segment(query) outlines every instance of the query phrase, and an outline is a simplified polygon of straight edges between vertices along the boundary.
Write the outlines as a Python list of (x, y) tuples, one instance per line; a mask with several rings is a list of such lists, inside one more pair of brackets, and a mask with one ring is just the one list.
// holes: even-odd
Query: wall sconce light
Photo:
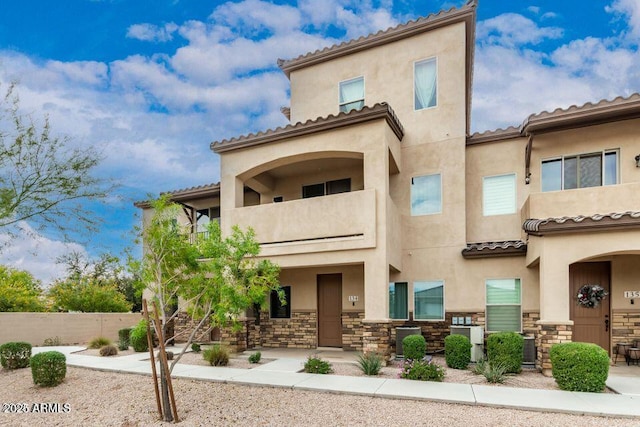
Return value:
[(528, 185), (530, 184), (530, 179), (531, 173), (528, 173), (525, 178), (525, 184)]
[(640, 168), (640, 155), (636, 155), (635, 158), (636, 163), (636, 167)]

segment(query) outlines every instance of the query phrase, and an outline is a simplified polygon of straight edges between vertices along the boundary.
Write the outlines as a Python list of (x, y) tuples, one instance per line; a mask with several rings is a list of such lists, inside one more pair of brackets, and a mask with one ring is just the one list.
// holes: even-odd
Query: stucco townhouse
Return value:
[(640, 297), (640, 95), (533, 114), (516, 127), (470, 134), (476, 12), (473, 0), (461, 8), (448, 10), (361, 38), (277, 62), (290, 81), (290, 106), (282, 109), (291, 122), (284, 127), (211, 143), (211, 148), (221, 159), (220, 183), (170, 192), (172, 199), (182, 204), (195, 234), (210, 220), (219, 220), (225, 233), (234, 225), (253, 228), (261, 245), (261, 255), (280, 265), (287, 305), (272, 297), (267, 311), (248, 313), (242, 333), (222, 333), (222, 340), (238, 347), (332, 347), (362, 351), (395, 352), (397, 327), (419, 327), (431, 350), (441, 350), (452, 325), (480, 325), (485, 333), (513, 330), (531, 338), (537, 366), (549, 370), (548, 348), (554, 343), (568, 341), (593, 342), (612, 352), (617, 343), (640, 339)]

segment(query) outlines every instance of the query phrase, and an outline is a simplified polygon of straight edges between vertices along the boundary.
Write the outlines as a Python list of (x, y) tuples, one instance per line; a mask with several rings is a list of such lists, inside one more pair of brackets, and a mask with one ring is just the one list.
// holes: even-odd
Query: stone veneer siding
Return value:
[(363, 345), (363, 341), (364, 327), (362, 323), (364, 316), (364, 311), (346, 311), (342, 313), (342, 341), (344, 350), (358, 351), (362, 351)]
[(541, 324), (538, 337), (536, 340), (537, 354), (536, 366), (545, 376), (551, 376), (552, 365), (549, 355), (550, 348), (555, 344), (568, 342), (572, 342), (572, 332), (573, 326), (571, 325)]
[(617, 343), (632, 343), (636, 340), (640, 340), (640, 310), (632, 310), (626, 309), (624, 310), (612, 310), (612, 355), (617, 349)]
[(290, 319), (271, 319), (267, 311), (262, 312), (260, 323), (261, 344), (263, 347), (282, 348), (299, 348), (308, 349), (317, 347), (317, 314), (315, 310), (307, 311), (292, 311)]
[(376, 322), (372, 323), (364, 321), (362, 322), (363, 330), (363, 339), (362, 337), (363, 346), (362, 351), (366, 353), (373, 352), (383, 355), (385, 359), (389, 359), (391, 355), (392, 351), (391, 331), (395, 330), (390, 322)]
[[(178, 343), (183, 343), (187, 341), (190, 334), (199, 322), (195, 321), (185, 312), (179, 312), (174, 320), (174, 325), (175, 341)], [(193, 340), (196, 342), (209, 342), (218, 339), (217, 328), (211, 329), (210, 322), (204, 322), (202, 326), (198, 328)]]

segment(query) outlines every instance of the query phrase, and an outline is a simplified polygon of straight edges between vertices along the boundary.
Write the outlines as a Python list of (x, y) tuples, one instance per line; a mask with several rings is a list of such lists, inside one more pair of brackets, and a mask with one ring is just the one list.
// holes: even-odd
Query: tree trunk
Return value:
[(172, 410), (170, 402), (167, 381), (167, 373), (164, 367), (164, 363), (160, 363), (161, 373), (161, 392), (164, 421), (172, 422), (173, 420)]

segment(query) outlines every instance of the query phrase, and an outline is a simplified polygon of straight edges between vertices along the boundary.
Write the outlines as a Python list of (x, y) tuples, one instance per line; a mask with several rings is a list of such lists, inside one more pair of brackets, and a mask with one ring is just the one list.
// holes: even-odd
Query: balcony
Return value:
[(262, 244), (262, 254), (266, 256), (300, 253), (358, 249), (376, 247), (376, 193), (374, 189), (370, 189), (325, 196), (238, 208), (225, 212), (226, 224), (237, 224), (242, 228), (251, 227), (255, 230), (257, 240)]
[(540, 219), (584, 215), (618, 213), (638, 210), (637, 197), (640, 192), (640, 182), (630, 183), (559, 191), (535, 193), (530, 195), (523, 207), (523, 217)]

